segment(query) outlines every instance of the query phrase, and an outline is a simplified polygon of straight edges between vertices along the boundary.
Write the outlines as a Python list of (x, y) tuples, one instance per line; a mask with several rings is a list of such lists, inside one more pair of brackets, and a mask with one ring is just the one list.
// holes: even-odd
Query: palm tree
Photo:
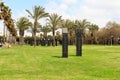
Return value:
[(14, 26), (14, 22), (12, 18), (11, 17), (11, 13), (12, 15), (11, 10), (10, 8), (9, 10), (9, 7), (3, 4), (5, 3), (1, 2), (0, 5), (0, 19), (3, 19), (4, 21), (4, 23), (7, 28), (12, 35), (12, 36), (16, 36), (17, 34), (16, 30)]
[(29, 29), (27, 28), (33, 24), (25, 17), (21, 17), (17, 22), (16, 24), (19, 30), (20, 40), (20, 44), (23, 45), (24, 41), (23, 35), (24, 37), (24, 31), (27, 29)]
[[(34, 25), (32, 24), (27, 31), (31, 33), (32, 33), (32, 37), (34, 37)], [(41, 30), (42, 25), (39, 24), (41, 23), (36, 23), (38, 24), (37, 29), (36, 33), (37, 32), (38, 34)]]
[(2, 13), (0, 13), (0, 20), (3, 19)]
[(43, 32), (45, 40), (47, 37), (47, 33), (51, 31), (50, 27), (47, 25), (42, 27), (41, 28), (42, 33)]
[(0, 2), (0, 19), (3, 19), (5, 24), (7, 28), (13, 36), (16, 36), (16, 31), (14, 27), (14, 22), (12, 18), (11, 17), (11, 13), (12, 15), (11, 11), (12, 10), (8, 8), (10, 7), (4, 5), (3, 1), (1, 4)]
[(85, 37), (85, 32), (86, 28), (90, 25), (90, 21), (89, 23), (85, 18), (84, 20), (80, 21), (82, 20), (76, 20), (75, 23), (76, 28), (77, 28), (81, 29), (84, 37)]
[(86, 30), (90, 24), (90, 22), (89, 22), (85, 19), (81, 20), (77, 20), (75, 21), (75, 25), (77, 29), (81, 29), (82, 31), (82, 38), (83, 36), (82, 40), (84, 44), (86, 34)]
[(68, 19), (65, 20), (63, 20), (62, 23), (62, 27), (64, 28), (68, 28), (70, 25), (71, 27), (72, 21)]
[(48, 18), (49, 24), (49, 25), (51, 28), (53, 36), (53, 46), (55, 46), (55, 30), (59, 28), (61, 24), (62, 20), (62, 16), (60, 16), (54, 13), (54, 14), (49, 15), (49, 20)]
[(5, 6), (3, 2), (1, 2), (0, 5), (0, 19), (3, 19), (3, 12), (2, 14), (3, 10), (3, 9)]
[(98, 25), (94, 24), (91, 24), (88, 28), (91, 34), (91, 43), (92, 45), (94, 41), (94, 37), (96, 40), (95, 36), (95, 32), (98, 31), (99, 28)]
[(47, 14), (44, 10), (46, 9), (44, 8), (39, 6), (35, 6), (33, 10), (33, 12), (32, 14), (29, 10), (25, 10), (28, 12), (30, 18), (31, 17), (33, 20), (34, 18), (34, 48), (36, 45), (36, 35), (38, 24), (38, 20), (40, 19), (48, 16), (48, 12)]

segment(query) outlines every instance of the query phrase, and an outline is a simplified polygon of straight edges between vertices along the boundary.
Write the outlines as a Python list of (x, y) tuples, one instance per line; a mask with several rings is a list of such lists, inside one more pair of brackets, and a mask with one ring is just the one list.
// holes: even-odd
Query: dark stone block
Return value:
[(76, 32), (76, 56), (82, 56), (82, 33), (81, 29), (77, 29)]
[(63, 58), (67, 58), (68, 56), (68, 33), (63, 33), (62, 44), (62, 56)]

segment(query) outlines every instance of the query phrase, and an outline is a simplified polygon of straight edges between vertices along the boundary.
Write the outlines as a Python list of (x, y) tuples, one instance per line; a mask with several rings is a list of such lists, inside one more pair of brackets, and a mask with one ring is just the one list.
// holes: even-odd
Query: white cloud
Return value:
[(114, 6), (120, 7), (120, 0), (84, 0), (85, 4), (86, 2), (88, 6), (89, 5), (100, 6), (107, 7), (116, 7)]
[[(68, 5), (64, 4), (59, 4), (59, 5), (55, 2), (52, 1), (47, 4), (46, 5), (46, 11), (50, 13), (56, 13), (64, 18), (69, 18), (70, 17), (69, 14), (66, 13), (67, 9), (68, 9)], [(51, 7), (51, 5), (52, 5), (52, 6)], [(48, 8), (48, 6), (49, 6), (49, 7)]]
[(66, 11), (68, 8), (69, 7), (65, 4), (62, 4), (59, 6), (60, 10)]
[(85, 18), (89, 20), (89, 21), (99, 25), (100, 27), (104, 27), (106, 23), (110, 20), (113, 21), (111, 20), (117, 21), (119, 20), (120, 22), (120, 16), (119, 18), (120, 10), (119, 12), (120, 6), (120, 0), (115, 0), (117, 1), (111, 0), (84, 0), (78, 7), (73, 9), (74, 10), (71, 10), (72, 15), (74, 19), (83, 19)]
[(62, 2), (68, 4), (72, 4), (77, 2), (77, 0), (62, 0)]
[(108, 14), (112, 14), (109, 16), (112, 17), (116, 15), (119, 15), (120, 13), (119, 8), (120, 10), (120, 0), (115, 0), (117, 1), (112, 0), (108, 1), (110, 0), (98, 0), (100, 1), (92, 0), (91, 2), (88, 0), (86, 0), (86, 4), (90, 9), (94, 9), (103, 10), (107, 12), (105, 13), (104, 14), (108, 13), (106, 14), (110, 13)]
[(103, 26), (107, 23), (106, 22), (110, 20), (109, 17), (111, 14), (106, 12), (106, 10), (98, 9), (94, 9), (87, 6), (83, 6), (81, 7), (80, 5), (79, 10), (77, 10), (75, 9), (72, 14), (76, 14), (74, 15), (76, 16), (73, 15), (73, 18), (76, 19), (86, 19), (91, 22), (97, 24), (101, 27), (105, 27)]
[[(105, 25), (108, 21), (114, 19), (112, 18), (116, 16), (113, 15), (119, 15), (120, 13), (118, 9), (119, 9), (119, 6), (117, 2), (113, 3), (115, 2), (112, 0), (112, 2), (111, 2), (107, 0), (106, 1), (104, 0), (85, 0), (81, 1), (73, 0), (62, 0), (62, 2), (58, 4), (57, 2), (53, 1), (52, 1), (45, 5), (47, 6), (45, 7), (48, 12), (53, 13), (58, 13), (58, 14), (63, 16), (63, 18), (78, 19), (86, 19), (91, 22), (97, 24), (101, 27), (104, 27)], [(72, 5), (69, 5), (70, 4)]]

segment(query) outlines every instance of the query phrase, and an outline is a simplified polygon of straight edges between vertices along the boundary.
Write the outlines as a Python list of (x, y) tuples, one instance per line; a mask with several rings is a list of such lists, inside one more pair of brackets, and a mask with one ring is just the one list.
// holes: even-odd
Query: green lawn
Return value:
[(83, 56), (81, 57), (74, 56), (76, 55), (76, 50), (75, 46), (69, 46), (69, 57), (67, 58), (61, 58), (62, 54), (62, 50), (61, 46), (55, 47), (42, 47), (40, 46), (35, 48), (30, 46), (14, 46), (11, 48), (4, 48), (0, 49), (0, 80), (120, 80), (120, 46), (99, 46), (91, 45), (93, 46), (88, 45), (84, 45), (83, 48)]

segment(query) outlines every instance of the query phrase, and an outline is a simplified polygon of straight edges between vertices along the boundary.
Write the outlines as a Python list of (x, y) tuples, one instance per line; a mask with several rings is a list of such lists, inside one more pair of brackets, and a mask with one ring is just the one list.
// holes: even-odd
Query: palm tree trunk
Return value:
[(22, 46), (24, 43), (24, 37), (22, 35)]
[(34, 30), (34, 47), (36, 47), (36, 32)]
[(19, 39), (19, 44), (22, 45), (22, 36), (20, 36)]
[(94, 36), (93, 35), (93, 31), (91, 34), (91, 44), (93, 44), (93, 40)]
[(45, 39), (47, 39), (47, 33), (45, 31), (44, 36), (45, 34)]
[(35, 21), (34, 24), (34, 47), (36, 47), (36, 35), (37, 25), (37, 21)]
[(20, 43), (20, 45), (23, 45), (24, 43), (24, 37), (23, 39), (24, 34), (24, 30), (20, 30), (19, 32), (20, 38), (19, 37)]
[(5, 25), (4, 23), (3, 35), (4, 39), (3, 42), (5, 42), (5, 32), (6, 28), (5, 30)]
[(55, 45), (55, 30), (53, 28), (53, 48)]
[(24, 43), (24, 39), (22, 35), (20, 38), (20, 44), (23, 45)]

